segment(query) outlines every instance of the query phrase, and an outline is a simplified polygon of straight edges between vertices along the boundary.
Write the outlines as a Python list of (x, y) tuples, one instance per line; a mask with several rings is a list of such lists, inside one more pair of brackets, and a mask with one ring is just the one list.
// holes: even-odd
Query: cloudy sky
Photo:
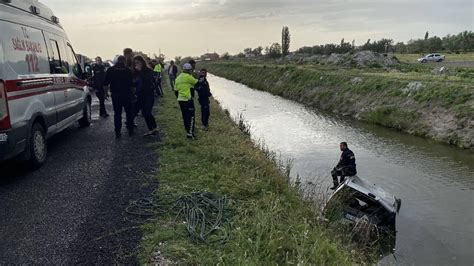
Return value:
[(207, 51), (221, 53), (225, 52), (236, 53), (247, 47), (265, 46), (280, 41), (281, 27), (285, 25), (289, 26), (292, 37), (291, 49), (296, 49), (302, 46), (338, 42), (343, 38), (347, 41), (355, 40), (357, 44), (387, 36), (397, 41), (406, 41), (413, 38), (421, 38), (427, 30), (433, 35), (443, 36), (447, 34), (474, 29), (474, 1), (470, 0), (275, 0), (88, 0), (39, 0), (53, 9), (67, 32), (77, 51), (90, 56), (102, 55), (107, 58), (111, 58), (125, 47), (131, 47), (151, 54), (160, 51), (169, 58), (179, 55), (198, 55)]

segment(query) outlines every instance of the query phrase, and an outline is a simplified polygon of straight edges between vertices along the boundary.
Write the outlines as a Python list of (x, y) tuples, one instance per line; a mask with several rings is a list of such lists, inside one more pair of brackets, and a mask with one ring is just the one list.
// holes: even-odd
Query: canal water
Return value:
[(298, 103), (264, 92), (252, 89), (244, 85), (211, 75), (209, 80), (214, 98), (235, 117), (241, 114), (251, 126), (252, 138), (265, 143), (271, 150), (281, 153), (282, 159), (293, 159), (293, 176), (299, 175), (303, 182), (322, 183), (326, 188), (331, 186), (330, 170), (334, 167), (340, 156), (339, 145), (340, 141), (347, 141), (351, 150), (355, 152), (359, 177), (379, 186), (388, 192), (402, 199), (402, 205), (397, 220), (397, 234), (394, 254), (384, 255), (379, 264), (416, 265), (474, 265), (474, 236), (474, 153), (380, 127), (370, 125), (308, 108)]

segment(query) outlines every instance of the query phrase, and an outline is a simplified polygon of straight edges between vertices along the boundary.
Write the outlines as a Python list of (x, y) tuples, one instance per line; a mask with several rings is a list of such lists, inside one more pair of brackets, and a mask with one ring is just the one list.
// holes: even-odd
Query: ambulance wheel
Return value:
[(27, 145), (27, 149), (25, 151), (25, 157), (30, 165), (34, 168), (38, 168), (43, 165), (46, 161), (47, 157), (47, 144), (45, 131), (43, 127), (40, 123), (36, 123), (32, 126)]
[(81, 128), (82, 127), (86, 127), (90, 126), (92, 119), (92, 117), (91, 104), (89, 100), (86, 100), (83, 111), (83, 117), (78, 121)]

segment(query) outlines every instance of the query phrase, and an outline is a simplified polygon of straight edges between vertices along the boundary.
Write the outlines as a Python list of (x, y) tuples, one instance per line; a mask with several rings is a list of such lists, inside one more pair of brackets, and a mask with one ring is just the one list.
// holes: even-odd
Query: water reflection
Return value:
[(264, 141), (270, 149), (280, 152), (283, 159), (294, 159), (294, 175), (299, 174), (304, 182), (318, 183), (327, 187), (331, 186), (329, 172), (337, 161), (339, 156), (338, 143), (346, 140), (356, 155), (359, 175), (369, 183), (376, 184), (403, 200), (403, 205), (397, 221), (396, 253), (398, 260), (394, 261), (392, 256), (387, 257), (382, 263), (416, 264), (473, 264), (474, 216), (474, 153), (398, 132), (309, 109), (297, 103), (259, 91), (253, 90), (243, 85), (217, 77), (212, 76), (209, 78), (215, 98), (236, 117), (240, 112), (251, 125), (252, 138)]

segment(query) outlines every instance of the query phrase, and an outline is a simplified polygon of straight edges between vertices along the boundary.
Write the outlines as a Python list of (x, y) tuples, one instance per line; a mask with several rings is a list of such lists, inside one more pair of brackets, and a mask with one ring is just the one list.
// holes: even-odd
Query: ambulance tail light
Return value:
[(0, 80), (0, 130), (4, 130), (9, 129), (11, 128), (11, 124), (9, 114), (6, 89), (4, 82)]

